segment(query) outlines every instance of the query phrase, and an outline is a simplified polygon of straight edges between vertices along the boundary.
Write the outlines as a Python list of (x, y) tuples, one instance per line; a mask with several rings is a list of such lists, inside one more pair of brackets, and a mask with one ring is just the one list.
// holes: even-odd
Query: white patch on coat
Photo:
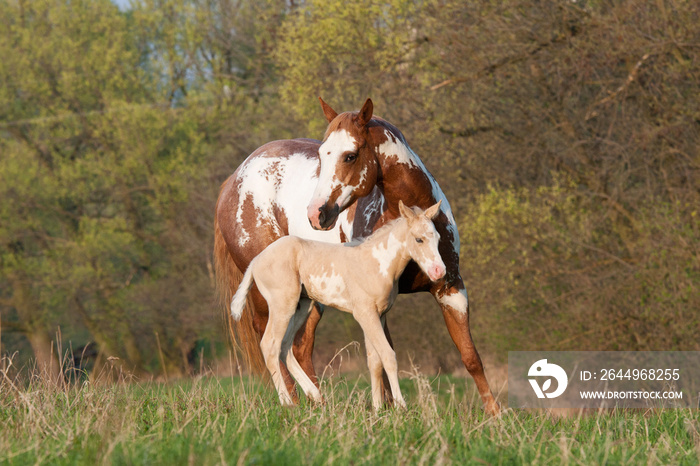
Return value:
[(382, 242), (374, 246), (371, 251), (372, 255), (378, 262), (380, 272), (382, 276), (389, 277), (389, 268), (396, 257), (399, 250), (404, 246), (403, 242), (399, 241), (392, 232), (387, 238), (386, 243)]
[(468, 298), (466, 290), (462, 289), (452, 294), (446, 294), (439, 298), (440, 304), (447, 306), (459, 312), (463, 313), (467, 311), (468, 303)]
[(239, 246), (244, 247), (250, 239), (250, 233), (243, 228), (244, 223), (242, 218), (244, 205), (251, 198), (256, 216), (256, 227), (260, 227), (264, 221), (276, 226), (272, 209), (273, 202), (276, 196), (276, 177), (267, 176), (263, 174), (270, 169), (272, 164), (284, 160), (280, 158), (268, 158), (263, 155), (249, 159), (242, 165), (238, 174), (238, 179), (240, 183), (236, 220), (241, 227), (241, 233), (238, 238)]
[(343, 277), (332, 270), (331, 274), (313, 275), (309, 275), (308, 282), (305, 284), (310, 294), (325, 304), (343, 309), (344, 310), (349, 310), (349, 302), (347, 298), (347, 289)]
[[(243, 206), (251, 196), (256, 218), (256, 227), (260, 227), (265, 223), (272, 226), (276, 235), (284, 235), (275, 216), (275, 208), (280, 209), (287, 219), (289, 234), (303, 238), (332, 243), (340, 243), (340, 226), (346, 231), (352, 231), (352, 222), (347, 211), (342, 212), (334, 228), (326, 231), (316, 230), (311, 227), (307, 217), (307, 207), (312, 197), (317, 179), (318, 161), (299, 153), (284, 157), (266, 157), (265, 154), (247, 160), (241, 167), (237, 176), (240, 184), (236, 220), (240, 230), (238, 237), (239, 246), (246, 247), (253, 233), (243, 227)], [(265, 176), (274, 171), (274, 175)]]
[(384, 154), (386, 158), (396, 157), (396, 163), (404, 164), (420, 168), (424, 171), (427, 172), (422, 162), (409, 146), (405, 144), (388, 130), (384, 131), (387, 140), (378, 146), (378, 153)]

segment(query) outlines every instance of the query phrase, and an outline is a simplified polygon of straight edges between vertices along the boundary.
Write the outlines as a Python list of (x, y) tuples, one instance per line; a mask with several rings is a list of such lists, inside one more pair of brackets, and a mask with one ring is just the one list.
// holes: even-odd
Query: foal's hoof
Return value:
[(322, 406), (326, 405), (326, 401), (324, 397), (323, 396), (319, 394), (318, 396), (312, 396), (308, 398), (313, 404), (315, 406)]

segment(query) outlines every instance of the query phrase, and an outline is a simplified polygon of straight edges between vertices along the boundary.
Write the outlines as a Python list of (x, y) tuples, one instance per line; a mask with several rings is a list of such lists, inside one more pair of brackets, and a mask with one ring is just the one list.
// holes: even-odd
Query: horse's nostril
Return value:
[(324, 210), (323, 207), (319, 207), (319, 218), (318, 216), (319, 222), (322, 226), (323, 225), (325, 221), (326, 215)]

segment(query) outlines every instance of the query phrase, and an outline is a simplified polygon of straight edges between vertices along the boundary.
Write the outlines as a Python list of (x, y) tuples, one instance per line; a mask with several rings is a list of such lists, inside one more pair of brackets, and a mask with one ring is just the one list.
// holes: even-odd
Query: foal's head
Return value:
[(438, 245), (440, 237), (434, 226), (433, 220), (439, 213), (441, 201), (422, 212), (418, 209), (418, 213), (412, 209), (405, 206), (400, 200), (399, 205), (400, 214), (407, 222), (407, 236), (403, 239), (407, 247), (409, 255), (419, 266), (424, 273), (428, 276), (431, 281), (436, 281), (444, 277), (446, 272), (446, 267), (438, 250)]
[(376, 144), (372, 143), (368, 124), (372, 118), (373, 110), (372, 101), (368, 98), (359, 112), (346, 112), (339, 115), (320, 98), (322, 108), (329, 124), (324, 140), (319, 149), (320, 169), (318, 183), (308, 207), (308, 218), (313, 228), (319, 230), (327, 230), (333, 227), (340, 213), (359, 198), (368, 195), (377, 183), (378, 165), (375, 150)]

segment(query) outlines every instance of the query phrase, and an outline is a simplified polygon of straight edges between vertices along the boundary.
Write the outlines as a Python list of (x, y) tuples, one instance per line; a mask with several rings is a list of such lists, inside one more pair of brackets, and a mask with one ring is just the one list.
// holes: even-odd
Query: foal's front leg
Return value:
[(387, 375), (395, 403), (404, 409), (406, 405), (400, 390), (398, 378), (398, 367), (395, 353), (389, 344), (384, 333), (382, 324), (378, 314), (374, 309), (368, 309), (354, 314), (355, 318), (364, 332), (372, 384), (372, 390), (373, 406), (375, 410), (380, 410), (382, 403), (382, 396), (381, 371), (383, 367)]

